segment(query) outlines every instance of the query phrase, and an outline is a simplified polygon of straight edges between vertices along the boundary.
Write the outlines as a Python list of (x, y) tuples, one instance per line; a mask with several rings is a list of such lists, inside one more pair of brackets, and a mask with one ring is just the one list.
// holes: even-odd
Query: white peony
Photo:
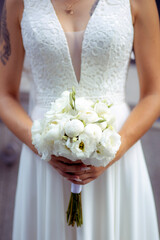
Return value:
[(105, 122), (97, 123), (96, 122), (97, 126), (99, 126), (100, 127), (102, 131), (106, 129), (108, 125), (107, 121), (103, 121)]
[(99, 115), (101, 115), (105, 113), (108, 113), (109, 111), (109, 109), (106, 103), (102, 102), (97, 102), (94, 107), (94, 111)]
[(94, 151), (96, 147), (96, 141), (88, 136), (86, 133), (83, 133), (79, 135), (79, 139), (77, 141), (73, 142), (69, 139), (67, 140), (66, 145), (72, 152), (76, 159), (80, 159), (83, 160), (90, 157), (91, 155)]
[(83, 124), (80, 120), (76, 119), (74, 119), (69, 121), (68, 121), (65, 126), (65, 132), (67, 136), (72, 138), (73, 137), (77, 136), (81, 133), (82, 133), (84, 129), (84, 125)]
[(43, 131), (42, 122), (37, 120), (35, 120), (32, 125), (31, 131), (32, 135), (32, 144), (38, 146), (38, 145), (41, 140), (41, 136)]
[(50, 122), (54, 119), (55, 119), (55, 112), (52, 110), (50, 110), (46, 112), (44, 116), (46, 124)]
[(58, 121), (54, 120), (56, 121), (51, 122), (53, 123), (49, 125), (49, 129), (48, 130), (44, 136), (44, 140), (48, 141), (48, 142), (57, 140), (61, 138), (60, 126)]
[(44, 126), (43, 121), (39, 120), (41, 121), (35, 120), (33, 123), (31, 130), (32, 134), (32, 143), (36, 148), (38, 152), (41, 156), (42, 159), (48, 161), (50, 160), (51, 152), (51, 148), (52, 148), (51, 144), (48, 144), (44, 139)]
[(66, 117), (64, 113), (57, 113), (59, 112), (56, 113), (52, 110), (51, 110), (47, 112), (46, 113), (44, 117), (45, 117), (45, 122), (48, 123), (49, 123), (55, 120), (55, 119), (59, 119), (59, 120), (65, 117)]
[(93, 107), (94, 102), (91, 100), (86, 99), (83, 97), (78, 97), (80, 98), (76, 98), (75, 102), (76, 108), (76, 110), (82, 112), (86, 111), (93, 110), (92, 105)]
[(91, 123), (95, 122), (99, 120), (99, 118), (96, 112), (92, 110), (91, 110), (84, 112), (80, 112), (79, 115), (79, 119), (84, 121), (86, 123)]
[(63, 91), (61, 95), (62, 98), (66, 98), (68, 100), (70, 93), (69, 91)]
[(56, 99), (55, 102), (52, 102), (51, 107), (51, 111), (54, 111), (54, 113), (59, 113), (64, 111), (67, 112), (71, 110), (71, 108), (69, 98), (69, 93), (70, 92), (66, 91), (62, 93), (61, 97)]
[(102, 114), (102, 117), (106, 120), (108, 125), (112, 125), (115, 129), (116, 125), (116, 120), (114, 115), (110, 112)]
[(119, 134), (115, 131), (113, 130), (107, 129), (103, 131), (102, 136), (99, 147), (98, 149), (101, 154), (109, 157), (114, 157), (114, 156), (118, 150), (120, 146), (121, 142), (121, 138)]
[(43, 128), (42, 129), (42, 124), (40, 120), (35, 120), (32, 125), (31, 132), (32, 132), (32, 136), (35, 136), (33, 135), (38, 134), (42, 132)]
[(84, 133), (88, 135), (89, 137), (93, 139), (98, 143), (100, 140), (102, 136), (102, 131), (100, 127), (98, 125), (94, 124), (88, 124), (84, 129)]
[(71, 155), (72, 153), (70, 149), (66, 146), (66, 142), (65, 141), (61, 141), (61, 142), (57, 140), (57, 141), (54, 142), (54, 148), (52, 154), (53, 154), (57, 156), (63, 156), (69, 159), (71, 159)]

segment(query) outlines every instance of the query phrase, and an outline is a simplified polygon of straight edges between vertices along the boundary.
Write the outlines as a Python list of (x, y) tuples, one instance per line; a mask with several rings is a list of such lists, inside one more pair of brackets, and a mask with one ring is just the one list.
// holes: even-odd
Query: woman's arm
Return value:
[[(103, 173), (107, 168), (113, 164), (122, 157), (127, 150), (143, 136), (145, 132), (149, 129), (160, 114), (160, 32), (159, 19), (156, 5), (155, 0), (131, 0), (132, 11), (133, 15), (134, 25), (134, 49), (140, 85), (140, 100), (136, 107), (132, 111), (130, 115), (119, 132), (121, 136), (122, 143), (120, 148), (114, 160), (109, 163), (106, 168), (101, 167), (97, 168), (93, 167), (81, 175), (77, 174), (82, 181), (79, 184), (86, 184), (95, 179)], [(74, 183), (79, 183), (76, 181), (71, 181)], [(66, 175), (67, 179), (70, 177)]]
[(0, 28), (0, 117), (2, 120), (14, 134), (26, 144), (33, 150), (35, 150), (31, 142), (31, 136), (30, 131), (32, 123), (31, 119), (29, 118), (27, 114), (21, 106), (19, 100), (19, 88), (24, 58), (24, 50), (22, 40), (20, 25), (20, 20), (22, 16), (23, 4), (21, 0), (6, 0), (3, 9), (1, 17)]
[(140, 98), (139, 102), (132, 112), (120, 131), (122, 137), (123, 147), (121, 155), (122, 155), (139, 139), (143, 136), (145, 132), (149, 129), (160, 114), (160, 30), (158, 13), (156, 5), (155, 0), (132, 0), (132, 6), (134, 10), (135, 16), (134, 33), (134, 50), (140, 86)]
[[(21, 33), (20, 22), (22, 17), (23, 9), (23, 4), (22, 0), (6, 0), (5, 3), (0, 23), (0, 117), (10, 130), (23, 142), (32, 150), (37, 154), (37, 151), (32, 144), (31, 131), (32, 121), (22, 107), (19, 101), (19, 88), (25, 53), (23, 45)], [(63, 172), (61, 164), (61, 161), (66, 161), (70, 162), (70, 166), (72, 163), (68, 159), (60, 157), (53, 156), (52, 158), (53, 160), (51, 165), (58, 170), (60, 173)], [(79, 170), (82, 166), (86, 166), (80, 161), (76, 161), (71, 170), (75, 169), (75, 163), (77, 168)], [(52, 164), (56, 161), (55, 165)]]

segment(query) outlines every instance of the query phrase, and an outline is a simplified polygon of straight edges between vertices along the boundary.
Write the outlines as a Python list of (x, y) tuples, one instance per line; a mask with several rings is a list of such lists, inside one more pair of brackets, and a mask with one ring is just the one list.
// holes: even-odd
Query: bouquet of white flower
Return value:
[[(43, 160), (48, 161), (51, 159), (51, 155), (62, 156), (67, 158), (73, 161), (80, 160), (87, 165), (92, 165), (97, 167), (101, 166), (105, 167), (111, 160), (113, 160), (121, 144), (120, 136), (115, 129), (115, 119), (111, 111), (112, 105), (107, 104), (106, 100), (99, 100), (93, 101), (82, 97), (76, 98), (75, 95), (75, 90), (73, 86), (72, 92), (66, 91), (62, 93), (61, 97), (52, 102), (50, 110), (45, 114), (43, 120), (34, 120), (32, 128), (32, 142)], [(71, 183), (71, 196), (67, 213), (67, 220), (68, 224), (74, 226), (76, 221), (78, 227), (83, 223), (81, 201), (81, 195), (82, 185)]]

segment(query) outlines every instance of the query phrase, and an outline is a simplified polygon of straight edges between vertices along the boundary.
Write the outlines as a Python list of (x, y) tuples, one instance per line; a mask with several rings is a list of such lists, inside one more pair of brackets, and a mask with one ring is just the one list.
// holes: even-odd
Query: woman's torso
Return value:
[[(70, 90), (75, 85), (77, 96), (82, 96), (94, 98), (97, 97), (105, 97), (111, 102), (119, 102), (125, 99), (125, 86), (133, 43), (133, 36), (134, 32), (132, 22), (132, 16), (129, 0), (99, 0), (94, 11), (90, 17), (85, 28), (81, 33), (65, 33), (64, 29), (55, 9), (50, 0), (24, 0), (24, 9), (21, 24), (23, 41), (27, 57), (29, 58), (33, 77), (34, 97), (35, 105), (48, 108), (51, 101), (58, 97), (65, 90)], [(77, 43), (77, 48), (72, 46)]]

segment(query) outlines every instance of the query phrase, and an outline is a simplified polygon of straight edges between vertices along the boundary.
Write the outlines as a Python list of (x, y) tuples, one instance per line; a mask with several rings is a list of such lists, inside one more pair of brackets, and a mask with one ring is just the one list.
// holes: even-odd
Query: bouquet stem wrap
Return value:
[(68, 209), (66, 213), (67, 215), (67, 221), (68, 225), (70, 225), (74, 226), (76, 222), (78, 228), (80, 226), (83, 224), (82, 207), (81, 197), (82, 185), (74, 184), (72, 182), (71, 187), (71, 193), (70, 200), (68, 205)]

